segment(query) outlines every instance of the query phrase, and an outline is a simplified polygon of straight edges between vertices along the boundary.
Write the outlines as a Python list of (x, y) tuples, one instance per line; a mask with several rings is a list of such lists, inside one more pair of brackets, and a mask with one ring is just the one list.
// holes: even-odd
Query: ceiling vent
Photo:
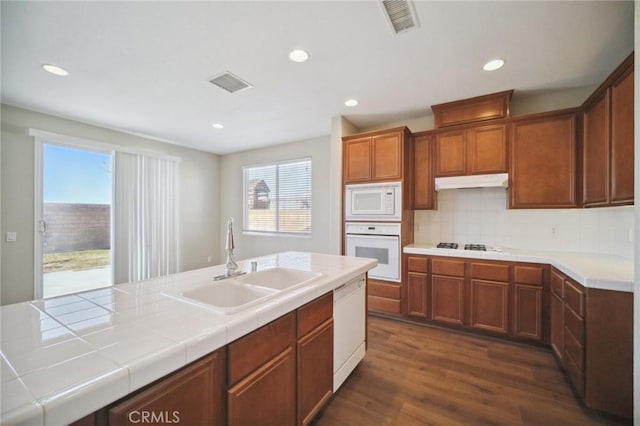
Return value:
[(252, 87), (252, 85), (231, 73), (227, 71), (224, 73), (217, 76), (210, 80), (210, 84), (211, 83), (225, 90), (230, 93), (238, 92)]
[(415, 11), (413, 1), (403, 0), (384, 0), (380, 2), (385, 15), (394, 33), (397, 34), (411, 30), (419, 27), (419, 23)]

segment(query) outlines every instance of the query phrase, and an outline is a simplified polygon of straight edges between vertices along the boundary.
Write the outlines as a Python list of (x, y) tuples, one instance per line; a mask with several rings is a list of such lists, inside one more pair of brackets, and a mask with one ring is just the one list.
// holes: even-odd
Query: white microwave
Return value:
[(402, 182), (390, 182), (384, 183), (345, 185), (345, 220), (349, 221), (360, 220), (393, 221), (401, 221), (402, 217)]

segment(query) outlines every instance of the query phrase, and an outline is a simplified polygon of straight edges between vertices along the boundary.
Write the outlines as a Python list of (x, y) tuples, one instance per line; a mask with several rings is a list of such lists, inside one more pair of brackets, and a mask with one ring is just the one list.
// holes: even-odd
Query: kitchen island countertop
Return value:
[(435, 244), (411, 244), (404, 247), (403, 253), (436, 256), (443, 256), (534, 263), (548, 263), (577, 282), (587, 288), (632, 292), (634, 287), (634, 273), (633, 260), (618, 256), (584, 253), (561, 252), (534, 250), (513, 249), (505, 248), (500, 251), (477, 251), (458, 249), (438, 249)]
[(130, 283), (58, 297), (14, 304), (0, 307), (2, 325), (1, 346), (2, 375), (0, 424), (66, 424), (81, 418), (243, 336), (366, 272), (376, 265), (376, 260), (333, 255), (297, 252), (286, 252), (239, 262), (240, 270), (248, 271), (252, 260), (258, 261), (258, 270), (274, 267), (283, 267), (322, 273), (319, 278), (302, 287), (283, 292), (261, 303), (231, 315), (225, 315), (164, 296), (163, 292), (184, 290), (213, 282), (212, 277), (225, 273), (224, 264), (134, 283)]

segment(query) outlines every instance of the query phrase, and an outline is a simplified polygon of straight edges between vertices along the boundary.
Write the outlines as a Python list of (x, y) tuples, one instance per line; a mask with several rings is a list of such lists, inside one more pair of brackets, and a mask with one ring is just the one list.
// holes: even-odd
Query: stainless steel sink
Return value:
[(283, 290), (295, 288), (307, 284), (320, 277), (322, 274), (315, 272), (279, 267), (266, 269), (248, 274), (241, 277), (237, 278), (238, 281), (258, 287), (279, 290)]
[(182, 291), (168, 291), (163, 294), (174, 299), (209, 309), (227, 315), (232, 314), (256, 305), (284, 292), (307, 284), (323, 275), (315, 272), (276, 267), (251, 273), (234, 278), (209, 283)]

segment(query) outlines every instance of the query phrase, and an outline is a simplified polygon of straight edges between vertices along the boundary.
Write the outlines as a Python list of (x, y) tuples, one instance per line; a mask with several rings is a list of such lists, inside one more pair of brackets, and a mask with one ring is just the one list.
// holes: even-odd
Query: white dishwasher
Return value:
[(365, 275), (363, 275), (350, 281), (334, 290), (334, 370), (333, 389), (334, 393), (341, 385), (362, 359), (365, 354), (365, 333), (366, 313), (365, 309), (366, 287)]

